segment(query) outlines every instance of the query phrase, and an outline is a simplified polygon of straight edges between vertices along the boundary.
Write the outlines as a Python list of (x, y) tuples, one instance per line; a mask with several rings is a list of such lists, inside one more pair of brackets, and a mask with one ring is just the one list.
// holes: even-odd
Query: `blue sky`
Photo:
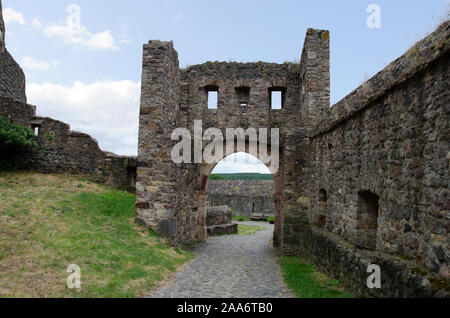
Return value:
[[(71, 0), (2, 0), (7, 29), (6, 38), (7, 48), (24, 69), (27, 76), (27, 91), (29, 102), (38, 106), (38, 115), (53, 117), (70, 123), (73, 129), (90, 133), (97, 139), (103, 149), (121, 154), (136, 154), (137, 132), (142, 45), (152, 39), (173, 40), (182, 67), (211, 60), (248, 62), (255, 61), (282, 62), (299, 60), (307, 27), (331, 30), (331, 102), (335, 103), (404, 52), (413, 44), (435, 28), (440, 18), (448, 18), (449, 0), (370, 0), (264, 1), (248, 0), (205, 1), (201, 0), (169, 1), (130, 0), (126, 2), (114, 0)], [(67, 30), (67, 6), (77, 4), (81, 10), (81, 26), (75, 34)], [(369, 29), (366, 24), (368, 4), (379, 4), (381, 11), (381, 29)]]

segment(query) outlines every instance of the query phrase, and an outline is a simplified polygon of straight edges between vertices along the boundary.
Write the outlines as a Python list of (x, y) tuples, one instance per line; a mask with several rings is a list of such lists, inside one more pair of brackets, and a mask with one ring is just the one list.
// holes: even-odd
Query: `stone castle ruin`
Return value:
[[(89, 135), (71, 130), (69, 125), (55, 119), (36, 116), (36, 107), (28, 104), (25, 92), (25, 74), (6, 49), (5, 40), (3, 15), (0, 10), (0, 31), (1, 29), (0, 57), (0, 116), (8, 119), (13, 123), (32, 128), (37, 138), (40, 148), (24, 155), (16, 163), (18, 168), (31, 169), (42, 172), (70, 173), (85, 176), (95, 181), (102, 182), (114, 187), (130, 191), (134, 191), (136, 179), (136, 157), (117, 156), (111, 153), (102, 151), (98, 146), (98, 142)], [(0, 0), (0, 9), (2, 8)]]
[[(207, 239), (208, 179), (216, 164), (175, 164), (171, 159), (171, 149), (178, 142), (170, 140), (173, 129), (186, 127), (193, 133), (194, 120), (202, 120), (204, 128), (280, 128), (280, 169), (274, 174), (273, 191), (275, 226), (273, 243), (286, 255), (301, 255), (338, 280), (357, 296), (410, 297), (435, 297), (448, 295), (449, 283), (450, 203), (448, 170), (450, 157), (449, 146), (449, 113), (448, 78), (450, 25), (449, 20), (338, 103), (330, 107), (330, 35), (328, 31), (308, 29), (300, 63), (227, 63), (211, 62), (180, 69), (177, 54), (171, 42), (151, 41), (144, 46), (140, 116), (138, 158), (117, 156), (102, 151), (95, 140), (86, 134), (71, 131), (69, 125), (53, 119), (36, 116), (36, 107), (27, 104), (24, 73), (5, 48), (4, 24), (0, 13), (0, 116), (8, 118), (14, 123), (33, 128), (38, 137), (41, 152), (24, 156), (20, 163), (22, 167), (39, 171), (82, 174), (119, 188), (136, 189), (136, 221), (154, 229), (168, 238), (172, 244), (185, 244)], [(366, 285), (368, 264), (378, 264), (381, 269), (383, 289), (369, 289)], [(218, 95), (217, 108), (208, 109), (208, 97), (212, 92)], [(279, 95), (281, 110), (270, 102)], [(269, 139), (266, 145), (272, 151)]]
[[(275, 217), (274, 245), (280, 247), (285, 255), (302, 255), (339, 280), (357, 295), (396, 297), (441, 295), (443, 285), (448, 292), (449, 266), (449, 218), (450, 202), (448, 186), (449, 150), (449, 116), (448, 73), (450, 24), (448, 21), (342, 100), (330, 108), (330, 35), (328, 31), (308, 29), (301, 57), (300, 64), (246, 63), (229, 63), (211, 62), (180, 69), (177, 55), (172, 42), (151, 41), (144, 45), (136, 195), (137, 221), (153, 228), (169, 238), (173, 244), (183, 244), (206, 239), (206, 211), (208, 196), (208, 179), (216, 164), (175, 164), (171, 159), (171, 149), (178, 141), (171, 141), (171, 134), (178, 127), (187, 127), (193, 136), (194, 120), (203, 120), (203, 130), (215, 126), (223, 131), (227, 128), (280, 128), (280, 168), (274, 176), (273, 194)], [(368, 264), (378, 264), (382, 270), (383, 289), (369, 289), (366, 285)], [(273, 93), (281, 94), (281, 109), (272, 109)], [(217, 108), (208, 109), (210, 92), (218, 96)]]

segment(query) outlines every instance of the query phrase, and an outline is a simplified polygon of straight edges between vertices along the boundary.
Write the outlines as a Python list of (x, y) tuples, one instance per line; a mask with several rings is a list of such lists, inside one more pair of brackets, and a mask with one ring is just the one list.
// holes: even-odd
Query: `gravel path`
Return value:
[(181, 271), (176, 274), (174, 279), (166, 285), (158, 289), (152, 297), (157, 298), (255, 298), (276, 297), (287, 298), (294, 297), (293, 293), (288, 290), (281, 275), (279, 262), (270, 241), (273, 234), (273, 225), (260, 222), (241, 222), (241, 224), (261, 226), (267, 228), (252, 235), (234, 235), (215, 237), (210, 237), (206, 243), (199, 244), (193, 251), (197, 257), (184, 267)]

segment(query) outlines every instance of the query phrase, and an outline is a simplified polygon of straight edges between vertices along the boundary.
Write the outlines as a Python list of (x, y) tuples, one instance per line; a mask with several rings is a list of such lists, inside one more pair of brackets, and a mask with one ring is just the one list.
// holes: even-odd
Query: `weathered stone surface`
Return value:
[(213, 207), (208, 207), (206, 210), (207, 215), (206, 220), (206, 225), (209, 226), (228, 224), (232, 223), (232, 213), (229, 207), (227, 206), (217, 206)]
[[(314, 226), (299, 227), (295, 234), (295, 239), (284, 244), (285, 255), (301, 255), (318, 266), (323, 271), (339, 280), (347, 290), (351, 290), (357, 297), (383, 297), (387, 298), (424, 297), (450, 297), (450, 290), (438, 286), (434, 283), (437, 278), (426, 270), (417, 266), (415, 262), (409, 261), (401, 257), (378, 251), (371, 251), (356, 249), (347, 241), (336, 235)], [(367, 289), (367, 279), (369, 275), (367, 269), (369, 264), (378, 264), (381, 269), (381, 289)]]
[(208, 236), (214, 236), (227, 235), (234, 234), (238, 233), (238, 224), (234, 223), (227, 223), (229, 224), (224, 224), (208, 226), (207, 228), (207, 232)]
[(208, 202), (210, 206), (226, 205), (233, 209), (235, 214), (243, 215), (247, 217), (251, 217), (252, 213), (257, 213), (267, 215), (273, 215), (275, 210), (274, 201), (274, 181), (256, 180), (210, 180), (208, 183)]
[(23, 71), (10, 54), (4, 47), (2, 51), (0, 48), (0, 96), (5, 97), (11, 98), (18, 101), (26, 103), (25, 86), (25, 75)]
[(227, 206), (216, 206), (214, 207), (208, 207), (206, 210), (206, 222), (207, 232), (208, 236), (213, 236), (234, 234), (238, 232), (238, 225), (233, 223), (232, 222), (232, 214), (231, 209)]

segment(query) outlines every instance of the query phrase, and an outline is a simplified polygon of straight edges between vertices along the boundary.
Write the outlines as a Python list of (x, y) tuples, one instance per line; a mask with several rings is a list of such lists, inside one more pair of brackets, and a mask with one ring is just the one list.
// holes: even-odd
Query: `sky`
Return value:
[[(218, 0), (214, 1), (198, 0), (131, 0), (126, 2), (115, 0), (39, 0), (3, 0), (3, 13), (6, 25), (6, 46), (26, 74), (28, 102), (37, 106), (37, 115), (54, 118), (69, 123), (72, 129), (88, 133), (98, 140), (101, 149), (123, 155), (136, 155), (142, 55), (142, 46), (151, 39), (172, 40), (179, 55), (181, 67), (217, 60), (246, 62), (263, 61), (279, 63), (299, 61), (307, 27), (330, 30), (331, 39), (331, 104), (336, 103), (407, 50), (412, 45), (434, 29), (442, 19), (448, 19), (450, 0), (348, 0), (344, 1), (326, 0), (305, 1), (295, 0)], [(373, 12), (366, 12), (370, 4), (376, 4), (380, 9), (381, 24), (379, 28), (368, 28), (367, 21)]]

